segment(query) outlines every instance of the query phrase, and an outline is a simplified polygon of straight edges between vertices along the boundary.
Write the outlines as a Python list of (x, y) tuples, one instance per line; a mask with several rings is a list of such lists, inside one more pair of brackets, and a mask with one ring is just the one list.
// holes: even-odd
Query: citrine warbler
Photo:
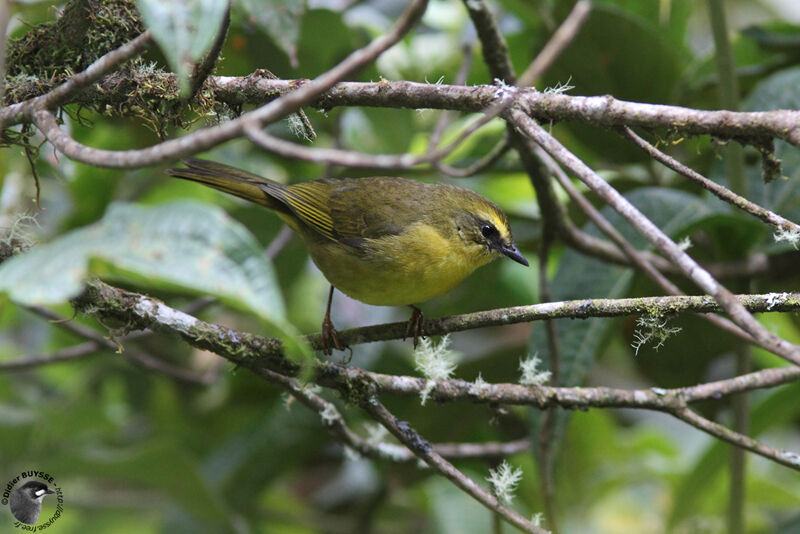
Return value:
[(446, 184), (428, 184), (397, 177), (323, 179), (285, 185), (227, 165), (199, 159), (185, 159), (186, 168), (167, 169), (167, 174), (203, 184), (270, 208), (303, 239), (313, 261), (331, 284), (327, 309), (322, 328), (322, 342), (325, 353), (330, 354), (332, 346), (343, 350), (330, 318), (331, 301), (334, 287), (353, 298), (368, 304), (387, 306), (410, 305), (414, 310), (405, 335), (413, 335), (415, 344), (419, 335), (424, 335), (424, 322), (421, 311), (414, 305), (447, 293), (477, 268), (502, 255), (526, 266), (528, 262), (514, 244), (507, 218), (499, 207), (472, 191)]

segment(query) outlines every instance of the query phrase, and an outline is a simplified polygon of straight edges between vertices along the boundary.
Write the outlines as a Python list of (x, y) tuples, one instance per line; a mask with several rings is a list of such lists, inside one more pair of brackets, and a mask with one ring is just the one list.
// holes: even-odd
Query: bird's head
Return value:
[(460, 203), (459, 213), (455, 216), (456, 230), (467, 248), (475, 254), (486, 257), (487, 261), (501, 255), (505, 256), (525, 266), (529, 266), (529, 263), (514, 244), (509, 224), (506, 216), (500, 208), (486, 199), (476, 194), (468, 192), (466, 196)]
[(17, 490), (32, 500), (40, 502), (43, 500), (46, 495), (55, 493), (53, 490), (49, 489), (47, 485), (38, 481), (29, 481), (24, 484)]

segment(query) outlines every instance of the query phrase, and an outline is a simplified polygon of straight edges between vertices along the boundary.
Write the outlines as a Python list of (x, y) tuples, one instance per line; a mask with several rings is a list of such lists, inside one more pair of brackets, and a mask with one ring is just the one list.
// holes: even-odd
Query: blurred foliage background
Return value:
[[(450, 533), (488, 532), (491, 514), (446, 481), (421, 468), (350, 458), (332, 441), (315, 414), (287, 401), (273, 385), (169, 337), (152, 335), (125, 342), (126, 353), (102, 350), (80, 359), (0, 375), (0, 480), (29, 468), (51, 472), (65, 492), (65, 510), (52, 532), (232, 532), (289, 533), (392, 532)], [(277, 329), (318, 331), (329, 287), (294, 237), (269, 261), (262, 252), (282, 230), (278, 219), (261, 209), (196, 185), (168, 179), (159, 168), (124, 171), (99, 169), (70, 161), (43, 144), (34, 162), (41, 181), (40, 209), (33, 204), (34, 186), (28, 160), (18, 146), (0, 151), (0, 228), (25, 240), (54, 243), (37, 261), (43, 270), (20, 277), (17, 292), (59, 295), (88, 271), (183, 308), (207, 293), (220, 298), (197, 313), (202, 319), (265, 335)], [(643, 411), (597, 409), (560, 418), (555, 472), (557, 508), (564, 533), (724, 533), (728, 483), (727, 446), (667, 416)], [(542, 86), (570, 85), (572, 95), (611, 95), (623, 99), (707, 109), (718, 108), (717, 81), (706, 3), (689, 0), (598, 1), (578, 37), (551, 68)], [(405, 5), (396, 0), (234, 0), (229, 31), (216, 75), (243, 76), (265, 67), (281, 78), (312, 78), (387, 29)], [(553, 133), (675, 238), (691, 237), (693, 256), (705, 263), (792, 252), (788, 244), (776, 244), (769, 229), (664, 169), (613, 133), (582, 124), (558, 124)], [(669, 324), (683, 328), (660, 349), (633, 350), (634, 319), (559, 320), (564, 383), (630, 387), (675, 387), (732, 376), (735, 341), (696, 317), (680, 317)], [(800, 108), (800, 9), (795, 1), (725, 1), (745, 110)], [(491, 83), (464, 6), (459, 0), (432, 0), (420, 27), (356, 77), (361, 81), (405, 80), (452, 83), (468, 45), (475, 53), (467, 84)], [(313, 146), (339, 146), (371, 153), (423, 153), (439, 111), (339, 107), (326, 113), (306, 110), (318, 136)], [(388, 407), (433, 442), (511, 440), (529, 436), (537, 416), (520, 407), (502, 411), (466, 403), (421, 406), (417, 399), (385, 399)], [(462, 354), (457, 377), (500, 382), (518, 381), (520, 357), (547, 351), (544, 330), (538, 323), (454, 334), (454, 348)], [(528, 258), (536, 258), (540, 225), (534, 193), (516, 155), (511, 152), (489, 171), (464, 180), (447, 179), (425, 169), (403, 173), (420, 180), (457, 182), (494, 200), (509, 214), (517, 241)], [(481, 269), (449, 295), (423, 305), (428, 317), (538, 302), (537, 270), (501, 260)], [(750, 455), (746, 473), (747, 532), (800, 533), (800, 480), (795, 472)], [(549, 266), (554, 300), (662, 294), (647, 280), (630, 269), (590, 259), (558, 244)], [(573, 3), (554, 0), (497, 0), (492, 2), (518, 73), (530, 62)], [(6, 298), (0, 302), (0, 362), (57, 351), (86, 341)], [(793, 384), (752, 394), (751, 433), (776, 447), (800, 450), (800, 386)], [(370, 175), (370, 171), (335, 168), (274, 156), (240, 139), (201, 155), (286, 182), (329, 176)], [(757, 151), (746, 150), (748, 197), (794, 221), (800, 220), (800, 152), (777, 142), (785, 178), (764, 185)], [(146, 147), (159, 139), (147, 121), (84, 110), (67, 122), (76, 140), (101, 149)], [(681, 138), (666, 130), (657, 135), (673, 155), (718, 182), (726, 183), (719, 144), (707, 137)], [(392, 342), (356, 346), (351, 364), (386, 373), (415, 375), (410, 343)], [(334, 316), (338, 329), (407, 318), (407, 310), (369, 307), (336, 294)], [(14, 2), (9, 35), (16, 40), (36, 25), (54, 20), (60, 7), (49, 1)], [(513, 507), (528, 516), (542, 510), (533, 452), (509, 459), (525, 472)], [(761, 292), (798, 290), (798, 268), (775, 275), (725, 281), (734, 291)], [(450, 158), (461, 165), (479, 159), (503, 136), (504, 124), (495, 119)], [(137, 366), (127, 354), (131, 349), (212, 379), (206, 384), (192, 384)], [(800, 341), (797, 315), (766, 314), (758, 319), (791, 342)], [(334, 396), (323, 393), (340, 407), (352, 428), (367, 436), (367, 418)], [(729, 398), (702, 405), (704, 416), (729, 423)], [(458, 464), (477, 481), (484, 481), (489, 466), (478, 461)], [(602, 211), (640, 248), (645, 242), (607, 208)], [(755, 349), (754, 367), (782, 366), (776, 357)], [(451, 140), (472, 117), (462, 116), (450, 123), (443, 137)], [(77, 316), (72, 320), (109, 337), (111, 331), (96, 321)], [(145, 59), (166, 70), (166, 59), (153, 47)], [(287, 121), (269, 127), (272, 134), (293, 138)], [(568, 204), (569, 213), (580, 226), (586, 225), (582, 212)], [(0, 532), (12, 523), (7, 508), (0, 511)], [(52, 307), (65, 317), (73, 316), (70, 306)], [(220, 119), (206, 115), (193, 128)], [(45, 500), (43, 518), (56, 506)]]

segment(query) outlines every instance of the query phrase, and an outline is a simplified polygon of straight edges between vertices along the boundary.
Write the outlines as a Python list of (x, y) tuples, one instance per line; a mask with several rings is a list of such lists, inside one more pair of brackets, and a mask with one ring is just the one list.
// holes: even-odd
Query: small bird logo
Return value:
[(56, 493), (45, 484), (37, 481), (29, 481), (14, 491), (10, 498), (10, 508), (12, 513), (16, 519), (23, 523), (32, 525), (37, 523), (42, 507), (42, 501), (47, 495)]

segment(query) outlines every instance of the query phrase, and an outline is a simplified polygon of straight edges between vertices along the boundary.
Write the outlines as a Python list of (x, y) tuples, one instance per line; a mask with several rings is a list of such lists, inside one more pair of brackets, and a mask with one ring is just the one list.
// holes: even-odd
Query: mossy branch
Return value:
[[(670, 390), (655, 388), (640, 390), (625, 390), (601, 387), (534, 387), (515, 384), (485, 384), (476, 389), (473, 383), (455, 379), (441, 381), (429, 392), (430, 398), (439, 402), (463, 401), (534, 406), (542, 409), (558, 406), (571, 409), (623, 407), (662, 411), (684, 420), (702, 430), (800, 471), (800, 457), (774, 449), (701, 418), (688, 408), (688, 404), (759, 388), (773, 387), (800, 379), (800, 367), (767, 369), (725, 380)], [(299, 377), (302, 367), (284, 357), (279, 340), (239, 331), (202, 321), (152, 298), (95, 281), (73, 303), (79, 311), (119, 323), (126, 330), (150, 329), (179, 336), (192, 346), (213, 352), (237, 365), (251, 370), (257, 374), (274, 373), (287, 377)], [(578, 301), (493, 310), (429, 321), (430, 328), (437, 333), (452, 332), (483, 327), (488, 325), (537, 320), (546, 317), (583, 318), (646, 314), (718, 311), (719, 307), (707, 296), (696, 297), (657, 297), (645, 299)], [(426, 386), (426, 378), (387, 375), (314, 359), (312, 378), (319, 385), (335, 389), (350, 402), (360, 405), (376, 395), (385, 394), (416, 397)], [(800, 309), (800, 293), (738, 296), (740, 303), (751, 312), (794, 311)], [(395, 323), (345, 331), (340, 334), (350, 345), (377, 339), (398, 339), (404, 335), (403, 324)], [(312, 345), (319, 347), (319, 335), (312, 335), (307, 338)]]

